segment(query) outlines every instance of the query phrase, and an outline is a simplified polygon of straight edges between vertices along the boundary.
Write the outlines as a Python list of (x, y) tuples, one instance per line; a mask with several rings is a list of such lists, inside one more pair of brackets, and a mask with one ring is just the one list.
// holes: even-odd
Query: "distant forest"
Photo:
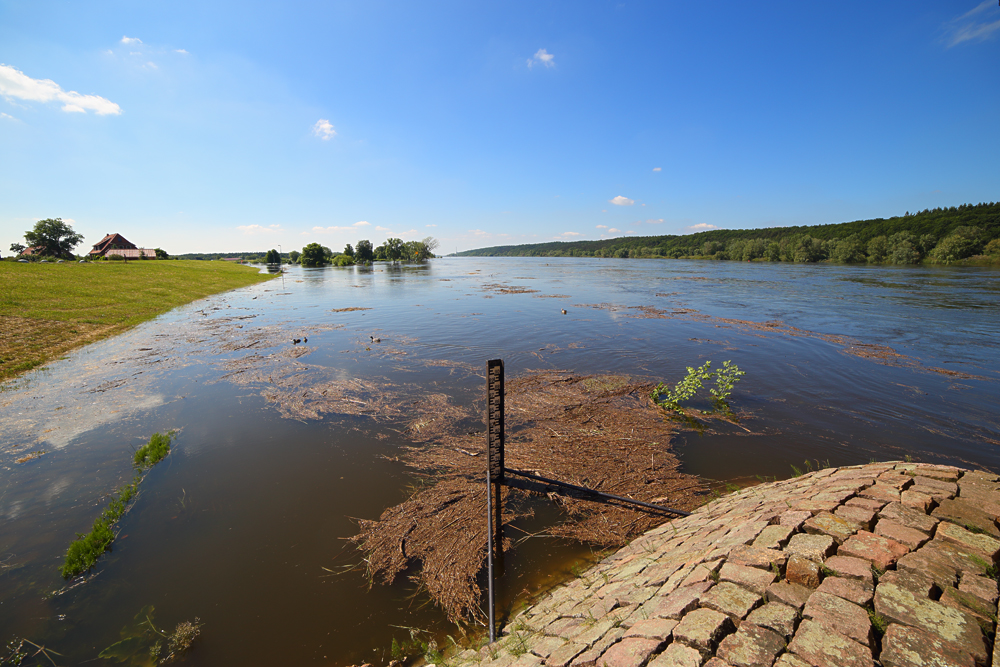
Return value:
[(628, 237), (591, 241), (556, 242), (492, 247), (459, 252), (457, 256), (506, 256), (650, 258), (689, 258), (746, 261), (816, 262), (917, 264), (922, 262), (941, 263), (1000, 263), (1000, 203), (980, 203), (928, 210), (887, 219), (882, 218), (834, 224), (737, 230), (714, 230), (687, 235)]
[[(170, 257), (176, 259), (201, 260), (217, 260), (225, 258), (238, 258), (250, 262), (264, 263), (268, 252), (264, 251), (241, 252), (219, 253), (190, 253), (175, 255)], [(289, 257), (289, 253), (280, 253), (283, 262), (288, 262)]]

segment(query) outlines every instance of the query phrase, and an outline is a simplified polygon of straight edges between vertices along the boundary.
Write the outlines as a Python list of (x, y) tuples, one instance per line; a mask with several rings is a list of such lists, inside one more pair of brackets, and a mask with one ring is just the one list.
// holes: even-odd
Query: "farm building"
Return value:
[(107, 234), (102, 240), (95, 244), (89, 254), (92, 257), (105, 257), (111, 255), (118, 255), (126, 259), (155, 259), (156, 255), (155, 250), (149, 249), (139, 248), (119, 234), (116, 233), (112, 234)]

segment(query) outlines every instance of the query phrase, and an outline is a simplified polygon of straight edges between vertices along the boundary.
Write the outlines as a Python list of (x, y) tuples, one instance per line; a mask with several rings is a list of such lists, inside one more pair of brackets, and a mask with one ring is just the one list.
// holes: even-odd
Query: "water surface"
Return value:
[[(486, 359), (502, 357), (509, 377), (535, 369), (621, 374), (676, 383), (688, 366), (731, 359), (748, 373), (733, 393), (733, 405), (745, 415), (740, 424), (705, 434), (682, 429), (672, 443), (688, 472), (719, 480), (790, 476), (791, 466), (842, 465), (905, 457), (1000, 470), (997, 381), (1000, 377), (1000, 272), (990, 269), (935, 267), (852, 267), (687, 261), (507, 258), (455, 258), (416, 267), (292, 269), (280, 279), (192, 303), (123, 335), (76, 352), (0, 395), (0, 618), (1, 640), (24, 636), (63, 653), (63, 664), (80, 664), (114, 642), (139, 609), (153, 604), (161, 627), (198, 616), (206, 625), (187, 662), (214, 665), (274, 663), (346, 664), (387, 660), (384, 649), (416, 628), (453, 635), (456, 631), (407, 579), (369, 588), (349, 537), (357, 532), (356, 518), (372, 518), (409, 495), (415, 479), (400, 461), (406, 405), (385, 406), (399, 416), (380, 420), (369, 414), (304, 414), (272, 398), (273, 378), (234, 374), (234, 369), (300, 364), (326, 379), (405, 387), (407, 394), (441, 393), (457, 404), (469, 404), (482, 390)], [(172, 455), (151, 471), (111, 553), (102, 558), (93, 581), (58, 596), (45, 597), (64, 586), (57, 569), (73, 534), (88, 530), (109, 491), (130, 478), (131, 452), (156, 430), (180, 429)], [(588, 547), (540, 537), (527, 540), (505, 559), (504, 605), (567, 574), (573, 561), (589, 553)], [(542, 502), (521, 530), (539, 532), (559, 514)], [(14, 462), (32, 451), (45, 453), (25, 463)]]

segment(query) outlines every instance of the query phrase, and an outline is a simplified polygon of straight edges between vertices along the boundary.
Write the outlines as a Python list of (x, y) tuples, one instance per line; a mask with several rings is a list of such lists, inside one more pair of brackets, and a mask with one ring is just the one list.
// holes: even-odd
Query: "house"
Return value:
[(29, 247), (22, 250), (19, 254), (20, 257), (25, 257), (35, 255), (40, 255), (45, 251), (45, 246), (41, 245)]
[(93, 249), (88, 253), (92, 258), (105, 257), (111, 255), (118, 255), (126, 259), (156, 259), (155, 250), (149, 249), (139, 248), (119, 234), (115, 233), (113, 234), (108, 234), (96, 244), (94, 244)]

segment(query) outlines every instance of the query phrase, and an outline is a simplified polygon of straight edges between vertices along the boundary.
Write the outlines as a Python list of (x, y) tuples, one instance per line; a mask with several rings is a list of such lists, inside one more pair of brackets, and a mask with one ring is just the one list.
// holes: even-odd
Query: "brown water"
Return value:
[[(615, 373), (676, 382), (689, 366), (732, 359), (748, 373), (733, 395), (733, 406), (749, 413), (741, 424), (706, 434), (682, 430), (673, 443), (689, 472), (717, 479), (790, 476), (792, 466), (850, 464), (909, 457), (1000, 469), (998, 413), (1000, 272), (985, 269), (848, 267), (639, 260), (445, 259), (423, 267), (292, 270), (283, 278), (180, 308), (121, 337), (90, 346), (0, 394), (0, 640), (23, 636), (60, 652), (59, 664), (81, 664), (114, 642), (140, 609), (153, 604), (160, 627), (198, 616), (205, 625), (187, 663), (212, 664), (387, 662), (386, 648), (415, 626), (441, 636), (458, 633), (407, 579), (369, 589), (350, 541), (358, 518), (373, 518), (407, 496), (414, 477), (398, 460), (408, 408), (403, 398), (434, 392), (466, 405), (481, 393), (486, 359), (504, 357), (508, 378), (531, 369), (565, 369), (575, 373)], [(102, 557), (93, 580), (58, 596), (46, 597), (65, 585), (57, 571), (68, 543), (100, 514), (104, 494), (130, 478), (131, 451), (157, 430), (180, 429), (171, 456), (151, 471), (111, 553)], [(588, 548), (540, 536), (525, 540), (504, 559), (503, 607), (563, 577)], [(278, 373), (296, 366), (311, 379), (389, 388), (386, 415), (304, 412), (295, 405), (296, 388), (282, 387)], [(508, 534), (537, 533), (559, 518), (555, 508), (539, 500), (535, 515)], [(34, 450), (46, 453), (22, 464), (14, 461)], [(786, 326), (763, 328), (746, 325), (773, 320)], [(863, 344), (890, 346), (901, 357)]]

